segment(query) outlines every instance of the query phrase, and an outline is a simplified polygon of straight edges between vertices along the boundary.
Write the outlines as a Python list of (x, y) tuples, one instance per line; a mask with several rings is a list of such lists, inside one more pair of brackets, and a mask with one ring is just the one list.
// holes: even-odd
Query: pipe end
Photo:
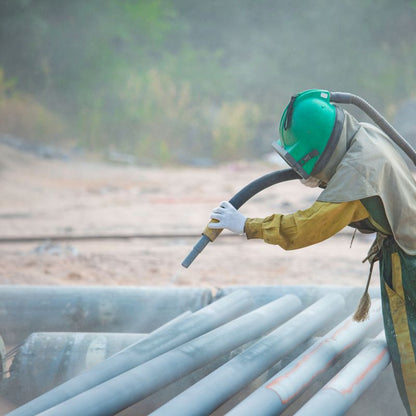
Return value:
[(185, 259), (183, 260), (182, 265), (183, 267), (188, 268), (193, 261), (197, 257), (210, 241), (210, 240), (207, 236), (203, 235)]

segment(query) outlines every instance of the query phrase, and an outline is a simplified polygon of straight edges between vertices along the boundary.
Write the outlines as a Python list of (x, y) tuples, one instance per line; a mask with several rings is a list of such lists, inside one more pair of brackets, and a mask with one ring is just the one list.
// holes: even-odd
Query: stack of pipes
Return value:
[[(129, 414), (129, 410), (136, 415), (263, 415), (280, 414), (286, 411), (303, 416), (319, 414), (336, 415), (344, 414), (387, 366), (390, 360), (382, 330), (381, 302), (374, 300), (368, 320), (362, 323), (355, 323), (350, 315), (345, 318), (348, 309), (343, 295), (334, 292), (318, 298), (315, 302), (305, 302), (295, 294), (287, 294), (260, 306), (255, 304), (248, 290), (233, 291), (194, 312), (186, 311), (149, 334), (32, 334), (21, 349), (21, 357), (15, 365), (15, 379), (21, 379), (33, 351), (37, 348), (40, 355), (56, 343), (67, 354), (65, 363), (75, 363), (77, 357), (83, 363), (75, 371), (70, 364), (65, 376), (68, 380), (10, 412), (8, 416), (51, 415), (100, 415)], [(34, 384), (41, 378), (37, 372), (31, 376)], [(346, 366), (340, 371), (338, 363)]]

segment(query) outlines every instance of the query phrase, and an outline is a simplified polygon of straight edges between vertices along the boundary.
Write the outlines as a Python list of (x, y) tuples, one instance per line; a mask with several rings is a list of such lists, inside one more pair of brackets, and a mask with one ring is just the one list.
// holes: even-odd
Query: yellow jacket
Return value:
[(318, 243), (334, 235), (348, 225), (367, 220), (373, 228), (372, 232), (377, 231), (385, 231), (370, 215), (366, 208), (360, 200), (346, 202), (336, 203), (316, 201), (310, 208), (286, 215), (280, 214), (274, 214), (265, 218), (248, 218), (245, 224), (245, 232), (248, 239), (261, 238), (267, 243), (279, 245), (286, 250), (292, 250)]

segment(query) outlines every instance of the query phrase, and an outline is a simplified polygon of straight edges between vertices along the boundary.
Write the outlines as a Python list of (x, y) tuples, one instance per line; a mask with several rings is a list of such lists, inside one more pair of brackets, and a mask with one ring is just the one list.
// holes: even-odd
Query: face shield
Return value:
[(286, 151), (279, 143), (279, 141), (275, 141), (271, 143), (273, 147), (277, 152), (293, 170), (297, 173), (304, 179), (307, 179), (311, 176), (303, 169), (303, 165), (305, 164), (314, 157), (319, 156), (319, 152), (317, 150), (313, 150), (303, 157), (299, 162), (295, 160), (291, 154)]

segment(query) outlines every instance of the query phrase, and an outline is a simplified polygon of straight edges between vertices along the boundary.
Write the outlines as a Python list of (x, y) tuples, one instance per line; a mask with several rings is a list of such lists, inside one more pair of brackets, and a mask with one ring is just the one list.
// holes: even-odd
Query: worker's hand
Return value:
[(244, 234), (244, 226), (246, 221), (246, 217), (235, 209), (232, 204), (227, 201), (223, 201), (218, 207), (213, 210), (211, 214), (211, 218), (219, 221), (220, 222), (210, 223), (209, 222), (208, 227), (214, 229), (221, 229), (225, 228), (235, 233), (240, 234)]

